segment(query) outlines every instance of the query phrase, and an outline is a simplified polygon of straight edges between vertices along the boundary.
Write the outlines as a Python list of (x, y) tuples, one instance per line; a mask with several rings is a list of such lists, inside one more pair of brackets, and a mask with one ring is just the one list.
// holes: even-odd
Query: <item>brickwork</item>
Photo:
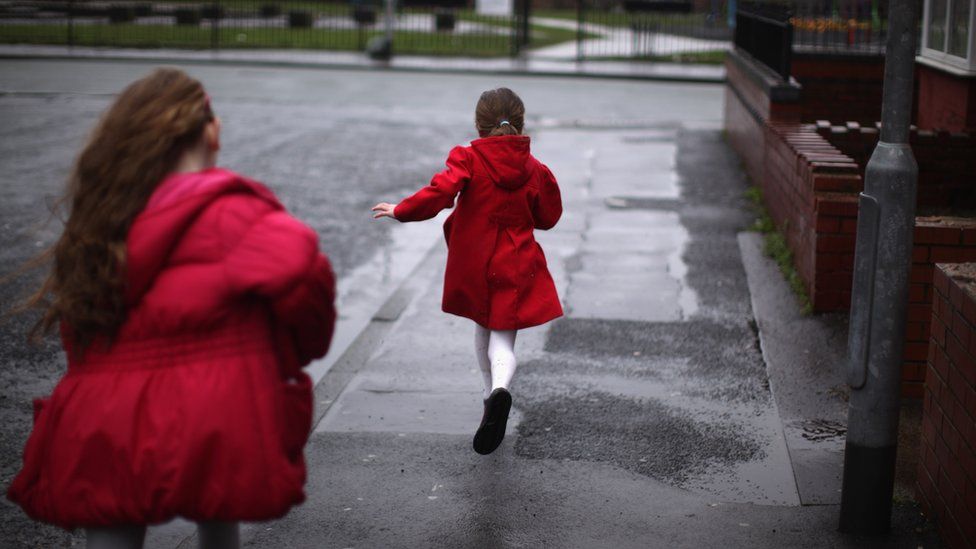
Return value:
[(916, 70), (918, 83), (918, 123), (921, 128), (953, 131), (976, 130), (976, 77), (957, 76), (941, 70), (919, 63)]
[(792, 75), (802, 87), (802, 98), (799, 105), (799, 121), (811, 122), (821, 119), (852, 120), (864, 123), (872, 123), (880, 118), (881, 112), (883, 81), (883, 58), (876, 55), (808, 55), (798, 54), (793, 57), (791, 68)]
[[(910, 143), (919, 168), (918, 191), (918, 206), (920, 210), (976, 210), (976, 134), (960, 132), (954, 133), (912, 129)], [(855, 122), (836, 124), (827, 121), (817, 121), (817, 132), (838, 149), (855, 160), (863, 171), (879, 139), (878, 124), (863, 125)]]
[(924, 511), (937, 522), (942, 538), (951, 549), (976, 546), (976, 435), (976, 332), (976, 301), (974, 297), (973, 278), (976, 274), (976, 264), (937, 265), (934, 272), (934, 295), (931, 319), (932, 330), (927, 363), (927, 376), (923, 408), (921, 458), (918, 466), (917, 497)]
[(805, 283), (814, 311), (831, 311), (849, 307), (857, 208), (857, 194), (863, 185), (856, 164), (815, 132), (812, 125), (790, 124), (766, 124), (766, 155), (763, 175), (760, 181), (767, 207), (774, 222), (783, 232), (794, 255), (795, 266)]
[[(877, 124), (800, 123), (775, 108), (754, 80), (747, 80), (744, 70), (730, 70), (726, 96), (726, 130), (733, 148), (739, 153), (753, 182), (762, 189), (766, 207), (793, 252), (795, 266), (804, 283), (815, 312), (844, 311), (850, 307), (859, 194), (862, 188), (865, 165), (879, 137)], [(976, 261), (976, 238), (971, 219), (944, 217), (918, 218), (913, 256), (903, 367), (903, 395), (920, 399), (923, 392), (926, 352), (930, 326), (933, 266), (935, 262)], [(976, 208), (976, 138), (967, 134), (912, 131), (912, 145), (920, 167), (918, 202), (921, 213), (941, 213)]]

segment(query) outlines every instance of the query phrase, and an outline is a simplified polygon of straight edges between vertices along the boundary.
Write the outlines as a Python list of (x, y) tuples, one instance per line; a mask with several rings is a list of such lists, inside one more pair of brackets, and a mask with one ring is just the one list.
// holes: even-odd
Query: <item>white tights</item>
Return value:
[[(139, 549), (143, 547), (146, 531), (146, 526), (121, 526), (119, 527), (93, 528), (86, 529), (86, 549)], [(240, 545), (238, 522), (200, 522), (198, 526), (198, 541), (200, 549), (238, 549)]]
[(514, 352), (514, 347), (517, 330), (489, 330), (476, 324), (475, 333), (475, 348), (478, 361), (485, 382), (484, 398), (487, 398), (494, 389), (501, 388), (508, 389), (516, 369), (517, 363)]

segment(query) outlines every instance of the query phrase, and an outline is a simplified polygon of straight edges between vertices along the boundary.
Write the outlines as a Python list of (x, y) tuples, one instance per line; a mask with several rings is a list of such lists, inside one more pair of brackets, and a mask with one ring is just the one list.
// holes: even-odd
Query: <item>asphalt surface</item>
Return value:
[[(790, 435), (771, 379), (784, 374), (766, 363), (737, 235), (753, 221), (743, 194), (747, 181), (721, 135), (721, 90), (719, 86), (546, 78), (332, 71), (195, 65), (188, 69), (206, 84), (226, 132), (221, 164), (268, 182), (291, 210), (317, 230), (346, 290), (340, 308), (366, 316), (365, 329), (325, 365), (316, 391), (319, 420), (308, 446), (308, 501), (278, 521), (243, 526), (245, 547), (442, 547), (473, 548), (516, 547), (938, 547), (933, 534), (909, 501), (897, 504), (892, 537), (863, 541), (836, 533), (837, 505), (804, 505), (800, 480), (816, 483), (819, 472), (799, 474), (790, 453)], [(471, 451), (471, 437), (481, 415), (481, 378), (474, 360), (472, 322), (439, 312), (444, 252), (437, 221), (412, 226), (370, 221), (368, 207), (379, 200), (395, 201), (422, 184), (439, 168), (449, 147), (473, 138), (472, 108), (481, 90), (508, 84), (525, 99), (534, 152), (560, 179), (566, 214), (554, 230), (538, 234), (568, 314), (550, 325), (519, 332), (513, 412), (506, 441), (489, 457)], [(149, 63), (0, 61), (0, 275), (10, 272), (56, 237), (57, 223), (38, 229), (86, 133), (118, 89), (150, 68)], [(0, 325), (0, 472), (5, 485), (16, 471), (31, 418), (30, 398), (48, 393), (64, 367), (55, 343), (30, 348), (22, 340), (27, 316)], [(78, 547), (83, 537), (32, 522), (5, 501), (0, 506), (0, 545), (14, 547)], [(150, 530), (147, 547), (194, 547), (192, 524), (176, 521)], [(29, 276), (0, 286), (4, 310), (33, 285)], [(355, 298), (378, 280), (394, 287), (392, 295), (377, 293), (385, 304)], [(787, 407), (786, 421), (800, 421), (821, 401), (805, 393), (804, 406)], [(809, 375), (810, 391), (828, 393), (830, 378)], [(390, 259), (410, 248), (411, 268)]]
[[(377, 201), (396, 199), (423, 184), (441, 166), (449, 147), (474, 138), (472, 109), (481, 91), (504, 84), (520, 92), (528, 108), (528, 131), (540, 134), (559, 128), (623, 128), (653, 125), (676, 127), (684, 122), (714, 124), (719, 116), (721, 90), (718, 86), (480, 75), (451, 75), (209, 66), (193, 65), (186, 69), (204, 82), (224, 123), (224, 149), (219, 163), (266, 182), (293, 212), (315, 228), (343, 283), (350, 283), (377, 257), (390, 252), (390, 246), (404, 241), (404, 228), (369, 221), (368, 207)], [(49, 214), (61, 191), (73, 159), (95, 122), (119, 90), (155, 66), (144, 62), (0, 60), (0, 254), (0, 275), (8, 275), (56, 239), (59, 227)], [(30, 428), (31, 399), (48, 393), (65, 366), (55, 341), (35, 346), (26, 345), (24, 333), (33, 320), (29, 314), (5, 318), (0, 327), (0, 419), (0, 478), (5, 486), (19, 468), (20, 452)], [(81, 537), (33, 522), (4, 500), (0, 505), (0, 541), (11, 547), (78, 546)], [(4, 312), (36, 286), (37, 273), (0, 284), (0, 301)], [(179, 528), (175, 535), (149, 538), (160, 546), (181, 538)], [(434, 226), (428, 243), (435, 244), (437, 230)]]

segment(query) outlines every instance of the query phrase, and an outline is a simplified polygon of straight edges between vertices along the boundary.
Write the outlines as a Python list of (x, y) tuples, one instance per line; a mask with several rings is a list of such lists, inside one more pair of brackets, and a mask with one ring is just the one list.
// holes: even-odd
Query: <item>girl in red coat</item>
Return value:
[(373, 207), (375, 218), (388, 217), (404, 222), (430, 219), (445, 208), (456, 207), (443, 226), (448, 248), (442, 308), (446, 312), (469, 318), (476, 322), (475, 343), (476, 353), (485, 381), (484, 415), (473, 441), (474, 450), (481, 454), (492, 453), (502, 441), (512, 400), (508, 389), (516, 368), (514, 346), (517, 330), (542, 324), (562, 315), (562, 309), (542, 249), (533, 237), (533, 229), (549, 229), (557, 223), (562, 211), (559, 188), (550, 170), (530, 154), (530, 137), (522, 135), (525, 106), (511, 89), (500, 88), (482, 93), (476, 108), (475, 121), (480, 137), (468, 147), (456, 147), (449, 153), (446, 170), (434, 176), (429, 185), (396, 205), (381, 203)]
[(202, 547), (237, 547), (239, 522), (278, 518), (304, 499), (305, 466), (302, 451), (311, 425), (311, 380), (300, 368), (328, 350), (334, 322), (334, 280), (327, 258), (319, 253), (316, 233), (286, 213), (269, 189), (254, 181), (215, 166), (221, 126), (200, 83), (175, 69), (159, 69), (128, 87), (105, 114), (75, 164), (67, 189), (70, 212), (62, 235), (51, 251), (54, 266), (44, 285), (28, 303), (44, 309), (38, 329), (60, 328), (69, 368), (49, 397), (35, 401), (33, 431), (24, 450), (24, 465), (9, 487), (8, 496), (34, 518), (70, 529), (85, 527), (89, 547), (124, 548), (142, 546), (146, 526), (180, 516), (198, 522)]

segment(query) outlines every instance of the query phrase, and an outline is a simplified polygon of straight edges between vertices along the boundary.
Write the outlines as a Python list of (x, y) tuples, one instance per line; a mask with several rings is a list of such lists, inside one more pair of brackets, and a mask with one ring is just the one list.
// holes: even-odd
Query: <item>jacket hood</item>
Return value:
[(128, 304), (137, 303), (151, 286), (158, 273), (166, 264), (170, 254), (182, 238), (185, 232), (208, 206), (221, 196), (233, 193), (250, 193), (281, 208), (279, 203), (270, 191), (262, 185), (228, 170), (217, 168), (211, 168), (197, 172), (173, 174), (165, 178), (154, 191), (142, 212), (138, 214), (129, 231), (127, 238), (126, 274), (127, 281), (126, 300)]
[(472, 148), (482, 161), (490, 178), (497, 186), (510, 190), (516, 189), (524, 185), (528, 180), (531, 173), (530, 137), (522, 135), (511, 135), (482, 138), (471, 142)]

